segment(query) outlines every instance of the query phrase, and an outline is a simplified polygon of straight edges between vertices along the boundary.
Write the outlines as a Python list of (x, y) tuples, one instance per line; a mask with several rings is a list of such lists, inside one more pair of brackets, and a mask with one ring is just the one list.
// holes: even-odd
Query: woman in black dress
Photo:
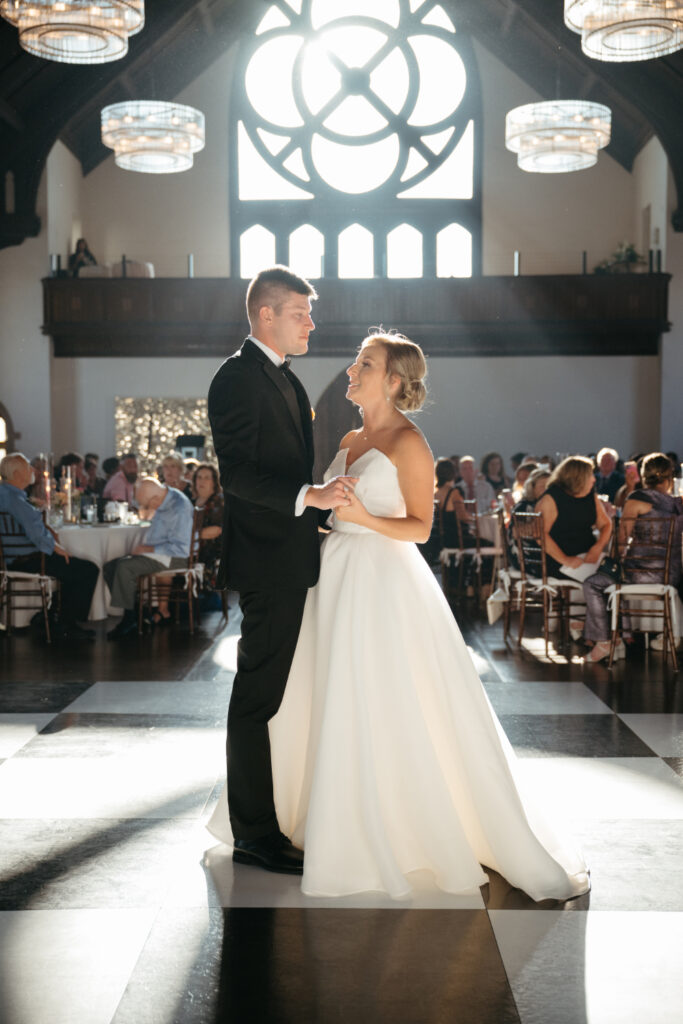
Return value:
[(593, 463), (584, 456), (570, 456), (559, 464), (550, 476), (545, 493), (537, 503), (536, 510), (543, 515), (547, 561), (547, 572), (549, 576), (558, 576), (562, 566), (577, 568), (584, 563), (598, 563), (609, 540), (612, 527), (611, 521), (595, 492)]

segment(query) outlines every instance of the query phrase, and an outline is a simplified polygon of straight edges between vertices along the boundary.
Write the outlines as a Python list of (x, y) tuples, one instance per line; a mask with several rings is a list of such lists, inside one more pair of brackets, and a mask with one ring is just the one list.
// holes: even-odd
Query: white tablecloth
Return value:
[[(92, 561), (101, 568), (106, 562), (129, 553), (139, 544), (144, 543), (143, 533), (149, 527), (148, 523), (131, 525), (109, 524), (86, 526), (64, 526), (59, 529), (58, 534), (60, 543), (70, 555)], [(121, 609), (112, 609), (109, 602), (109, 591), (100, 572), (92, 601), (89, 616), (89, 620), (102, 620), (110, 613), (119, 614)]]
[[(59, 542), (70, 555), (91, 560), (101, 568), (107, 561), (130, 553), (135, 546), (144, 542), (144, 531), (149, 527), (149, 523), (131, 525), (107, 524), (87, 526), (62, 526), (58, 532)], [(89, 620), (103, 620), (110, 614), (120, 614), (122, 610), (111, 607), (109, 600), (109, 591), (100, 572), (91, 604), (89, 615)], [(12, 617), (13, 628), (27, 627), (34, 613), (41, 607), (40, 597), (25, 597), (22, 603), (32, 606), (15, 610)], [(21, 584), (15, 581), (14, 586), (15, 590), (21, 589)]]

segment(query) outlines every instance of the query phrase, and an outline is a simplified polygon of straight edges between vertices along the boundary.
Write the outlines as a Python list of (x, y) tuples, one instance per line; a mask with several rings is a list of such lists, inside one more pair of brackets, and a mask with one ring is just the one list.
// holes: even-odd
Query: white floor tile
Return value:
[(13, 758), (0, 766), (0, 818), (125, 818), (142, 817), (156, 818), (177, 817), (192, 818), (200, 816), (219, 775), (210, 765), (186, 761), (179, 756), (156, 763), (149, 757), (130, 758), (72, 759)]
[(683, 714), (622, 714), (618, 716), (653, 750), (661, 757), (683, 757)]
[(680, 950), (683, 943), (683, 913), (627, 912), (491, 911), (490, 918), (523, 1024), (672, 1024), (680, 1020), (683, 1003), (683, 973), (680, 968)]
[(36, 736), (39, 731), (55, 717), (54, 713), (48, 714), (24, 713), (6, 713), (0, 714), (0, 758), (6, 758), (10, 757)]
[(156, 910), (101, 911), (97, 910), (0, 911), (0, 947), (2, 951), (2, 1024), (109, 1024), (112, 1018), (156, 915)]
[(582, 683), (544, 682), (511, 682), (485, 681), (484, 686), (495, 710), (498, 715), (511, 714), (540, 715), (563, 714), (612, 714), (612, 710)]
[(484, 909), (484, 903), (480, 892), (458, 896), (442, 892), (434, 885), (432, 876), (426, 872), (414, 872), (410, 878), (415, 891), (410, 899), (395, 901), (381, 893), (360, 893), (337, 899), (310, 898), (301, 893), (301, 877), (272, 873), (243, 865), (232, 865), (232, 850), (223, 844), (216, 845), (216, 839), (204, 830), (198, 829), (187, 849), (187, 860), (170, 886), (165, 905), (173, 907), (268, 907), (321, 909), (375, 908), (396, 910), (417, 909)]
[(549, 809), (555, 817), (584, 819), (601, 818), (650, 819), (683, 819), (683, 780), (658, 757), (632, 757), (628, 758), (525, 758), (517, 761), (517, 775), (540, 805)]
[(179, 680), (181, 681), (149, 681), (97, 682), (66, 708), (67, 712), (80, 712), (194, 715), (209, 710), (218, 715), (227, 714), (229, 691), (224, 682)]

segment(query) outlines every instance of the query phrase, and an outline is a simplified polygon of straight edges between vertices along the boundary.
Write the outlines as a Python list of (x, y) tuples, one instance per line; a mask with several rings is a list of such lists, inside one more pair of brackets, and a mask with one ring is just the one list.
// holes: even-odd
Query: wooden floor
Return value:
[(462, 898), (420, 891), (400, 905), (373, 893), (337, 901), (303, 898), (296, 879), (235, 865), (203, 828), (224, 780), (225, 718), (236, 654), (239, 615), (234, 607), (227, 628), (214, 613), (192, 639), (183, 628), (108, 644), (101, 624), (96, 642), (68, 648), (43, 646), (28, 633), (0, 639), (0, 1021), (4, 1024), (197, 1024), (207, 1022), (391, 1022), (395, 1024), (507, 1024), (673, 1024), (681, 1019), (683, 922), (683, 682), (653, 653), (635, 649), (614, 671), (581, 665), (578, 645), (546, 658), (541, 643), (531, 638), (523, 650), (503, 645), (501, 628), (470, 620), (460, 622), (487, 691), (519, 759), (524, 782), (551, 805), (582, 846), (592, 872), (593, 892), (567, 904), (535, 904), (492, 873), (480, 896)]

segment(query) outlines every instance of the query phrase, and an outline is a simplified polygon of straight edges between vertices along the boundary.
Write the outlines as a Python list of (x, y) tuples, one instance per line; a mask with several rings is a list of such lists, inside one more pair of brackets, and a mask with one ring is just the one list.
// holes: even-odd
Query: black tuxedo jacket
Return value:
[(308, 507), (299, 518), (293, 513), (297, 496), (304, 483), (311, 483), (314, 458), (311, 408), (303, 386), (291, 372), (288, 377), (248, 338), (239, 350), (221, 365), (214, 377), (209, 390), (208, 411), (225, 499), (225, 509), (219, 582), (239, 591), (311, 587), (317, 582), (319, 570), (318, 512)]

